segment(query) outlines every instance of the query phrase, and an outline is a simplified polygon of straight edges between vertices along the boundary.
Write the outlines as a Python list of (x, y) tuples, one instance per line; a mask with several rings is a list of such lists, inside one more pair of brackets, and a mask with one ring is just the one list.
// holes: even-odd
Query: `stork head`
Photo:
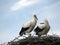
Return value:
[(33, 17), (38, 20), (37, 16), (35, 15), (37, 14), (33, 14)]
[(48, 23), (48, 20), (46, 19), (44, 19), (44, 23)]

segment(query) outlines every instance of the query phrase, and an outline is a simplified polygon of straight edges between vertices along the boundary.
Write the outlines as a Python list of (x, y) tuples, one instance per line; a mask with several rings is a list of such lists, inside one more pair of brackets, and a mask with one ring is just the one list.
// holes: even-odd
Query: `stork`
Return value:
[(20, 37), (21, 36), (24, 34), (28, 33), (29, 34), (34, 28), (36, 24), (38, 19), (35, 13), (33, 16), (33, 19), (25, 23), (21, 29), (21, 31), (19, 33)]
[(47, 35), (48, 32), (50, 28), (50, 26), (47, 19), (45, 19), (43, 23), (39, 23), (41, 24), (37, 26), (34, 30), (36, 32), (36, 36), (37, 34), (39, 38), (41, 35)]

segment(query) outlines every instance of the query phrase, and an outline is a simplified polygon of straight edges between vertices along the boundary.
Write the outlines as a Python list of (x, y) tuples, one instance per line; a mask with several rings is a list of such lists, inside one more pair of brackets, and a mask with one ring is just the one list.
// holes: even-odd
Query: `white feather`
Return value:
[(50, 26), (47, 20), (44, 20), (43, 24), (41, 24), (40, 23), (39, 28), (43, 30), (44, 31), (38, 32), (38, 35), (46, 35), (48, 32), (50, 28)]
[(31, 25), (31, 21), (29, 21), (22, 26), (25, 28), (32, 26)]
[(26, 32), (30, 33), (34, 28), (37, 22), (37, 18), (36, 15), (33, 15), (33, 19), (27, 22), (23, 25), (23, 28), (27, 28), (29, 27), (30, 28), (26, 30), (26, 29), (24, 30), (26, 31), (21, 30), (25, 33), (28, 33)]

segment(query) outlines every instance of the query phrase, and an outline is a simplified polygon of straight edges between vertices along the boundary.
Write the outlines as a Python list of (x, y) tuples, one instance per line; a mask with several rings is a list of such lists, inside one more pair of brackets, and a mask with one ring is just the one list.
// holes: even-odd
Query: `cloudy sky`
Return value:
[[(60, 23), (59, 25), (60, 21), (60, 0), (0, 0), (0, 43), (7, 42), (11, 40), (12, 40), (19, 35), (19, 32), (24, 23), (25, 23), (30, 20), (32, 19), (32, 14), (35, 13), (36, 14), (38, 18), (38, 21), (37, 26), (41, 21), (42, 23), (45, 18), (48, 19), (49, 23), (51, 27), (51, 28), (48, 34), (55, 34), (60, 35)], [(32, 33), (33, 35), (33, 32)]]

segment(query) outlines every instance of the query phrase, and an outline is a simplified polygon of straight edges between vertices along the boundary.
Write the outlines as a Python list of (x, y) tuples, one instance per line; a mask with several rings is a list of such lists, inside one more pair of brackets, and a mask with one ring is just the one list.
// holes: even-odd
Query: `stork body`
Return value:
[(48, 32), (50, 28), (50, 26), (48, 22), (48, 20), (44, 20), (44, 22), (43, 23), (39, 23), (41, 24), (34, 29), (34, 31), (36, 32), (36, 36), (37, 34), (40, 38), (41, 35), (47, 35)]
[(22, 28), (21, 27), (21, 31), (19, 33), (20, 36), (24, 35), (22, 34), (30, 33), (34, 28), (37, 22), (37, 18), (36, 15), (33, 15), (33, 19), (24, 24)]

